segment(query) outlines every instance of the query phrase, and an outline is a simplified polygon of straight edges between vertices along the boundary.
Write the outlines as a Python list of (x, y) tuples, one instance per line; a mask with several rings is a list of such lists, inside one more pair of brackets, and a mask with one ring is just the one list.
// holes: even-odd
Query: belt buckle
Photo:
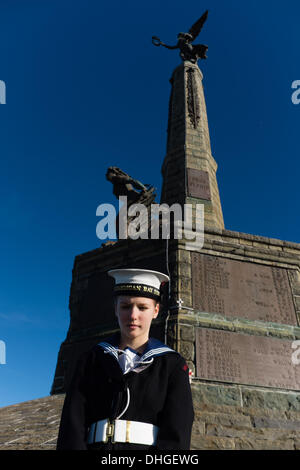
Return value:
[(115, 443), (115, 441), (113, 441), (114, 434), (114, 430), (115, 426), (114, 421), (110, 422), (109, 419), (107, 423), (106, 434), (106, 438), (104, 442), (107, 443), (109, 438), (111, 439), (111, 443)]
[(125, 441), (126, 443), (130, 443), (130, 428), (131, 422), (130, 420), (126, 420), (126, 437)]

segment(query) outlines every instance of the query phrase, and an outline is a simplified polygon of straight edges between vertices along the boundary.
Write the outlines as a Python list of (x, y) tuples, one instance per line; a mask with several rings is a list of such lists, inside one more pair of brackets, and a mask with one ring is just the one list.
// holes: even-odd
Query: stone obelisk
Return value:
[(163, 182), (161, 202), (171, 205), (175, 203), (196, 205), (200, 203), (204, 205), (204, 220), (205, 228), (224, 228), (224, 223), (216, 175), (217, 163), (212, 155), (206, 107), (202, 81), (204, 77), (198, 66), (189, 61), (183, 61), (183, 63), (175, 69), (170, 80), (172, 88), (170, 97), (168, 127), (167, 151), (162, 168)]

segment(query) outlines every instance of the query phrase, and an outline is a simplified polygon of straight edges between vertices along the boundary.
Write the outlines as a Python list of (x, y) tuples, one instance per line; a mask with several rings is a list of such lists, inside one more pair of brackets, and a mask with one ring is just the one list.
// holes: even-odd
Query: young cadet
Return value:
[(107, 273), (115, 279), (114, 295), (115, 299), (115, 313), (118, 319), (120, 331), (99, 343), (81, 357), (67, 393), (63, 408), (57, 444), (57, 450), (87, 449), (106, 450), (161, 450), (165, 449), (188, 450), (190, 446), (191, 432), (194, 415), (188, 368), (184, 359), (181, 355), (158, 340), (148, 336), (152, 320), (158, 316), (161, 283), (169, 280), (169, 276), (155, 271), (136, 269), (115, 269)]

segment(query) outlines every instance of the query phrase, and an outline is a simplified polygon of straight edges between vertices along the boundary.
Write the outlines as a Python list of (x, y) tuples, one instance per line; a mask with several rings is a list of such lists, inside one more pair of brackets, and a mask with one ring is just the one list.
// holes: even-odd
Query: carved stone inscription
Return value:
[(225, 316), (245, 318), (294, 325), (298, 325), (290, 286), (286, 269), (268, 266), (197, 253), (191, 253), (192, 263), (192, 279), (193, 301), (194, 307), (202, 311), (221, 314)]
[(191, 122), (194, 128), (197, 128), (198, 123), (200, 119), (200, 113), (199, 100), (197, 92), (197, 88), (194, 74), (194, 70), (190, 67), (187, 71), (187, 98), (188, 112), (190, 119)]
[(300, 390), (300, 364), (292, 364), (292, 341), (217, 330), (204, 328), (196, 328), (196, 369), (197, 377), (217, 381), (281, 388), (295, 390)]
[(208, 172), (200, 170), (188, 168), (187, 170), (188, 190), (188, 196), (207, 200), (211, 200), (210, 188), (209, 183), (209, 177)]

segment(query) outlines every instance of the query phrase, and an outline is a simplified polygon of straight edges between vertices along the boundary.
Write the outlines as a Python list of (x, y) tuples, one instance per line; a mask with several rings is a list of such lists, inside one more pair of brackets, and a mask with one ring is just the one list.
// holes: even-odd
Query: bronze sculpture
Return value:
[(151, 205), (156, 196), (154, 187), (148, 184), (143, 184), (139, 181), (133, 178), (119, 168), (117, 167), (109, 167), (106, 174), (106, 179), (113, 184), (113, 194), (119, 199), (120, 196), (127, 196), (127, 203), (120, 211), (116, 221), (116, 226), (117, 236), (120, 237), (119, 228), (119, 219), (122, 218), (123, 222), (123, 226), (128, 226), (137, 216), (128, 216), (128, 209), (136, 204), (142, 204), (147, 209), (147, 220), (145, 220), (147, 230), (150, 225), (151, 217)]
[(156, 47), (161, 45), (169, 49), (180, 49), (180, 56), (183, 60), (187, 60), (193, 63), (196, 63), (198, 59), (207, 59), (206, 53), (208, 46), (200, 44), (196, 45), (191, 44), (196, 38), (199, 34), (207, 18), (208, 10), (200, 17), (198, 21), (193, 24), (188, 33), (181, 32), (177, 35), (178, 41), (175, 46), (171, 46), (167, 45), (161, 41), (158, 37), (152, 35), (152, 42)]
[(155, 188), (148, 184), (143, 184), (137, 180), (136, 180), (123, 171), (117, 167), (108, 167), (106, 175), (107, 180), (113, 184), (113, 194), (118, 198), (121, 196), (127, 196), (128, 206), (134, 203), (141, 203), (147, 206), (149, 206), (156, 196), (154, 193)]

